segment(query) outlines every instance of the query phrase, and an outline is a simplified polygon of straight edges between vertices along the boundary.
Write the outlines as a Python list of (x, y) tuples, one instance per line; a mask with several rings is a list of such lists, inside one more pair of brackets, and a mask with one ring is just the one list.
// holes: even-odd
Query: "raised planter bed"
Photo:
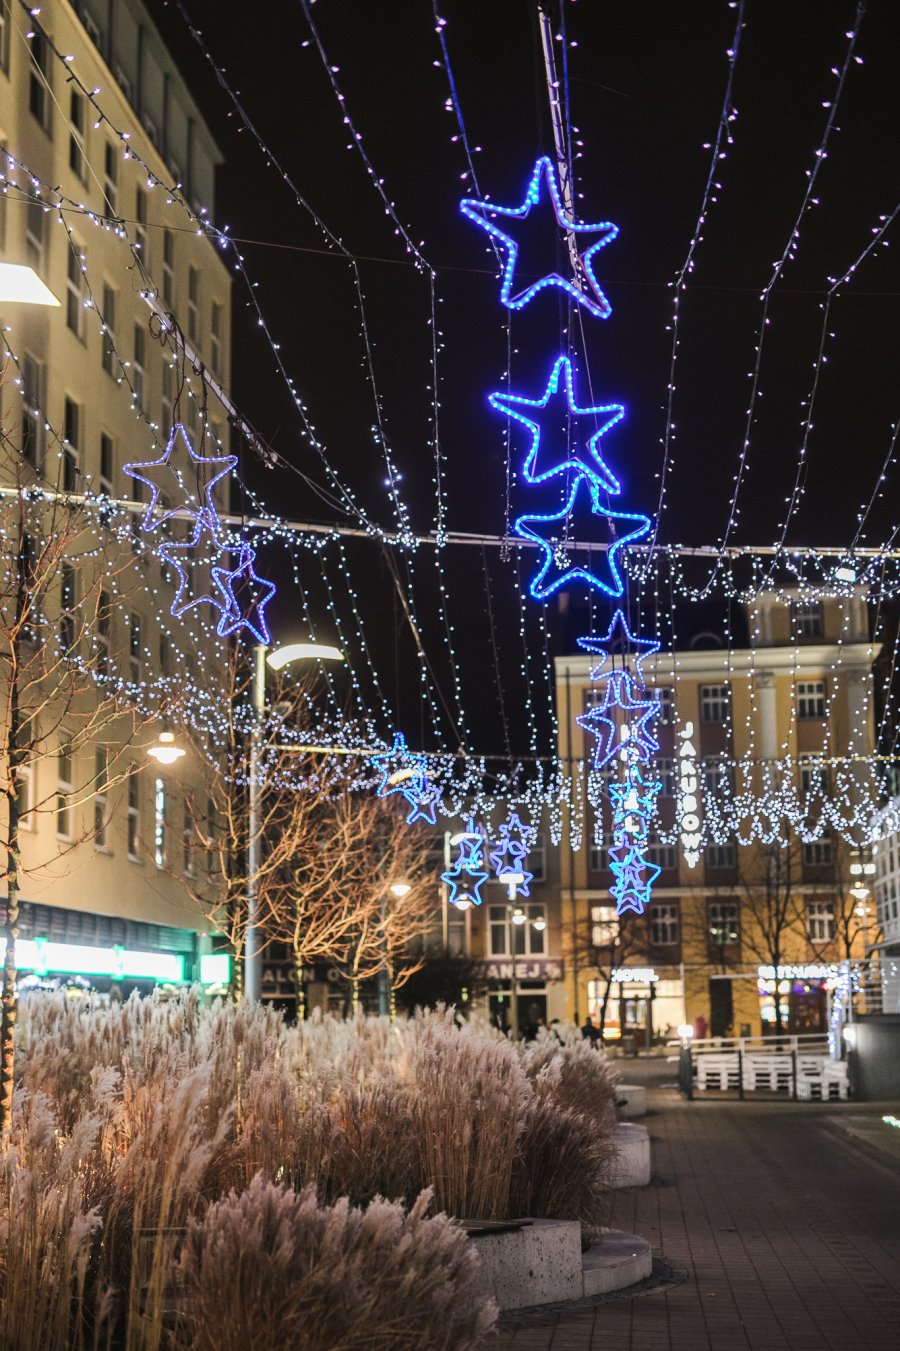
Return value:
[(650, 1139), (646, 1128), (633, 1122), (620, 1122), (616, 1127), (613, 1134), (613, 1140), (616, 1150), (616, 1157), (610, 1173), (609, 1185), (613, 1188), (644, 1186), (650, 1182), (651, 1164)]
[(618, 1084), (615, 1091), (618, 1111), (620, 1118), (627, 1119), (641, 1117), (646, 1114), (646, 1088), (642, 1085), (630, 1085)]
[(622, 1289), (646, 1278), (652, 1270), (651, 1244), (638, 1236), (608, 1229), (583, 1255), (581, 1248), (581, 1227), (579, 1222), (538, 1219), (499, 1225), (469, 1225), (469, 1234), (481, 1262), (482, 1288), (492, 1295), (501, 1311), (569, 1301)]

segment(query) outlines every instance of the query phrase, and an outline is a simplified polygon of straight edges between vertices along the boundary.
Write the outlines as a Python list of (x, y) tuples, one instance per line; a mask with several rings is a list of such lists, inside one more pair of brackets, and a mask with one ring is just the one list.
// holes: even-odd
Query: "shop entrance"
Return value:
[(826, 1033), (828, 1029), (827, 1018), (827, 1001), (826, 992), (821, 982), (807, 982), (793, 982), (789, 997), (789, 1033), (798, 1035), (807, 1034)]
[[(540, 1027), (547, 1025), (547, 1000), (545, 983), (521, 981), (517, 986), (515, 1002), (517, 1027), (516, 1034), (518, 1038), (530, 1040), (535, 1038)], [(512, 989), (508, 983), (492, 983), (489, 992), (489, 1015), (491, 1024), (506, 1033), (511, 1030), (513, 1018), (513, 1006)]]

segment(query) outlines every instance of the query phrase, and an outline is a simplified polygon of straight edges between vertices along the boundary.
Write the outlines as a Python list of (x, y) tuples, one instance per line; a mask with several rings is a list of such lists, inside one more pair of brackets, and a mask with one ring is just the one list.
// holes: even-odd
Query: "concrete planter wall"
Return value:
[(649, 1243), (637, 1236), (615, 1231), (604, 1231), (602, 1238), (581, 1254), (581, 1227), (579, 1222), (535, 1219), (524, 1223), (521, 1229), (472, 1235), (471, 1239), (480, 1260), (482, 1288), (492, 1295), (501, 1310), (522, 1308), (579, 1299), (624, 1288), (648, 1277), (652, 1268), (652, 1255)]
[(618, 1112), (621, 1119), (628, 1119), (640, 1117), (646, 1115), (646, 1088), (642, 1085), (631, 1085), (617, 1084), (615, 1091)]
[(651, 1166), (650, 1139), (646, 1128), (633, 1122), (620, 1122), (614, 1130), (613, 1141), (617, 1152), (608, 1183), (613, 1188), (644, 1186), (650, 1182)]

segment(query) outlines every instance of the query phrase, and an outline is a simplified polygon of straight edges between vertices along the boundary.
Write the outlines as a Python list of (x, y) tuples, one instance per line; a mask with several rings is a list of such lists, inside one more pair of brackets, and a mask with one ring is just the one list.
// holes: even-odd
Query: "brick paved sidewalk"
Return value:
[(646, 1119), (653, 1141), (653, 1165), (658, 1183), (616, 1196), (613, 1223), (651, 1239), (655, 1254), (689, 1273), (686, 1283), (631, 1299), (617, 1299), (557, 1315), (510, 1316), (490, 1351), (765, 1351), (885, 1351), (900, 1346), (900, 1167), (892, 1158), (864, 1151), (837, 1127), (840, 1118), (833, 1104), (682, 1102), (672, 1090), (655, 1090), (649, 1095), (656, 1114)]

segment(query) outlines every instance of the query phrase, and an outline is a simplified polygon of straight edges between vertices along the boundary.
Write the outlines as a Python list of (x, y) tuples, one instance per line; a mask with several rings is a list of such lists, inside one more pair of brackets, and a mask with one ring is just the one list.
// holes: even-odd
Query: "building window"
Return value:
[(680, 940), (680, 909), (678, 903), (653, 903), (650, 908), (650, 941), (653, 946), (665, 946), (678, 944)]
[(217, 376), (221, 376), (222, 309), (220, 302), (213, 301), (211, 306), (210, 323), (210, 363), (213, 373)]
[(114, 68), (114, 77), (120, 89), (129, 103), (132, 103), (132, 86), (131, 81), (121, 64), (117, 63)]
[(0, 0), (0, 70), (7, 74), (9, 73), (11, 22), (11, 6), (12, 0)]
[(74, 647), (76, 634), (75, 612), (76, 602), (76, 571), (73, 565), (63, 562), (60, 571), (60, 607), (59, 638), (62, 651), (67, 653)]
[(655, 690), (659, 708), (659, 725), (670, 725), (674, 723), (674, 690), (670, 687), (660, 687)]
[(591, 907), (591, 945), (596, 948), (610, 948), (616, 943), (619, 934), (620, 924), (615, 907), (607, 905), (596, 905)]
[(65, 743), (58, 749), (57, 760), (56, 819), (56, 833), (59, 838), (66, 840), (72, 840), (72, 810), (70, 799), (73, 789), (73, 753), (70, 743)]
[(32, 765), (20, 764), (16, 772), (16, 800), (19, 829), (35, 830), (35, 818), (33, 813), (34, 801), (34, 781)]
[(115, 289), (104, 281), (102, 290), (103, 302), (101, 332), (102, 338), (101, 357), (102, 369), (115, 378), (115, 335), (117, 315), (117, 297)]
[(710, 902), (708, 909), (709, 939), (711, 948), (718, 949), (728, 946), (735, 946), (739, 940), (739, 915), (737, 902)]
[(101, 492), (109, 496), (113, 496), (114, 482), (114, 445), (112, 437), (104, 431), (100, 433), (100, 467), (99, 484)]
[(107, 215), (113, 217), (117, 217), (118, 195), (118, 158), (116, 148), (110, 141), (104, 143), (104, 170), (103, 189), (105, 206)]
[(165, 229), (163, 233), (162, 297), (164, 302), (170, 309), (174, 308), (175, 298), (175, 236), (171, 230)]
[[(543, 954), (546, 950), (545, 911), (543, 905), (526, 903), (518, 907), (513, 904), (489, 906), (490, 955), (495, 956), (522, 956)], [(512, 917), (514, 908), (520, 910), (524, 916), (523, 923), (514, 923)]]
[(137, 186), (135, 196), (135, 249), (141, 252), (145, 267), (147, 263), (146, 258), (147, 250), (147, 225), (148, 217), (147, 194), (146, 190), (140, 186)]
[(39, 363), (26, 353), (22, 363), (22, 424), (21, 433), (23, 458), (34, 468), (40, 469), (43, 461), (43, 445), (44, 425), (41, 410), (43, 387), (43, 370)]
[(88, 36), (100, 53), (103, 54), (103, 41), (101, 29), (95, 20), (82, 4), (77, 7), (77, 9), (82, 23)]
[(733, 840), (723, 843), (714, 843), (707, 846), (705, 852), (705, 859), (708, 867), (715, 870), (733, 870), (736, 866), (736, 849)]
[(661, 798), (674, 798), (677, 792), (676, 769), (676, 760), (672, 757), (660, 757), (653, 762), (653, 766), (658, 776), (661, 786)]
[(29, 110), (44, 130), (49, 134), (50, 130), (50, 110), (49, 63), (50, 55), (47, 41), (43, 33), (36, 29), (30, 41), (29, 96)]
[(66, 325), (82, 343), (85, 339), (85, 317), (84, 296), (85, 280), (81, 250), (73, 238), (70, 238), (67, 262), (66, 295)]
[(132, 379), (133, 392), (139, 404), (143, 404), (145, 383), (145, 330), (142, 324), (136, 323), (134, 327), (133, 346)]
[(701, 713), (701, 722), (706, 723), (725, 724), (730, 716), (730, 688), (728, 684), (702, 685), (700, 691)]
[(175, 372), (171, 364), (164, 355), (162, 369), (162, 392), (161, 415), (161, 428), (164, 436), (167, 437), (173, 428)]
[(139, 861), (140, 841), (140, 806), (139, 779), (133, 771), (128, 780), (127, 852), (130, 860)]
[(101, 589), (97, 610), (97, 621), (94, 632), (95, 654), (95, 668), (98, 675), (105, 677), (110, 674), (111, 620), (112, 614), (110, 593)]
[(106, 850), (108, 846), (107, 838), (108, 826), (108, 800), (109, 752), (107, 746), (96, 747), (95, 758), (94, 828), (94, 845), (99, 850)]
[(76, 89), (70, 91), (70, 103), (69, 122), (70, 126), (69, 141), (69, 166), (82, 183), (86, 182), (87, 162), (85, 139), (86, 129), (86, 118), (85, 99)]
[(81, 407), (73, 400), (66, 396), (64, 403), (64, 440), (62, 450), (62, 487), (65, 492), (74, 492), (78, 489), (80, 472), (81, 428)]
[(156, 778), (154, 788), (154, 856), (156, 867), (161, 870), (166, 866), (167, 856), (167, 794), (166, 781), (161, 778)]
[(25, 243), (26, 261), (39, 275), (44, 276), (46, 269), (46, 250), (47, 228), (46, 214), (43, 205), (38, 201), (28, 201), (25, 212)]
[(828, 765), (817, 759), (812, 759), (801, 763), (801, 789), (804, 795), (809, 796), (821, 795), (828, 796), (831, 790), (830, 781), (830, 770)]
[(677, 866), (677, 852), (675, 844), (666, 844), (660, 841), (657, 832), (651, 831), (647, 848), (647, 857), (650, 863), (664, 870), (674, 870)]
[(188, 338), (193, 342), (197, 342), (199, 331), (199, 299), (200, 279), (199, 270), (191, 264), (188, 274), (187, 319), (188, 323)]
[(733, 774), (733, 765), (724, 757), (709, 757), (702, 761), (703, 784), (704, 792), (707, 796), (716, 798), (729, 797), (733, 796), (734, 789)]
[(819, 720), (824, 719), (826, 711), (825, 706), (825, 681), (797, 681), (796, 686), (797, 715), (800, 720)]
[(132, 612), (130, 616), (129, 637), (129, 658), (130, 678), (132, 683), (137, 684), (141, 681), (143, 660), (142, 641), (142, 622), (139, 614)]
[(193, 814), (190, 800), (186, 798), (183, 805), (182, 826), (182, 869), (185, 877), (192, 877), (194, 873), (193, 828)]
[(803, 849), (803, 860), (805, 865), (809, 867), (820, 867), (829, 866), (832, 861), (832, 841), (829, 834), (823, 834), (820, 838), (805, 843)]
[(159, 657), (160, 673), (164, 676), (170, 675), (171, 655), (171, 651), (169, 637), (165, 630), (161, 630), (159, 638)]
[(158, 146), (159, 142), (159, 137), (157, 125), (152, 117), (149, 113), (144, 113), (142, 120), (145, 129), (150, 140), (154, 146)]
[(834, 940), (836, 933), (834, 906), (831, 901), (811, 900), (807, 903), (807, 929), (809, 941), (814, 944), (821, 943), (829, 943)]
[(805, 640), (818, 639), (824, 637), (824, 604), (820, 601), (798, 601), (792, 605), (791, 610), (793, 631), (795, 640)]
[(546, 839), (543, 832), (535, 832), (526, 859), (526, 865), (535, 882), (543, 882), (546, 878)]

